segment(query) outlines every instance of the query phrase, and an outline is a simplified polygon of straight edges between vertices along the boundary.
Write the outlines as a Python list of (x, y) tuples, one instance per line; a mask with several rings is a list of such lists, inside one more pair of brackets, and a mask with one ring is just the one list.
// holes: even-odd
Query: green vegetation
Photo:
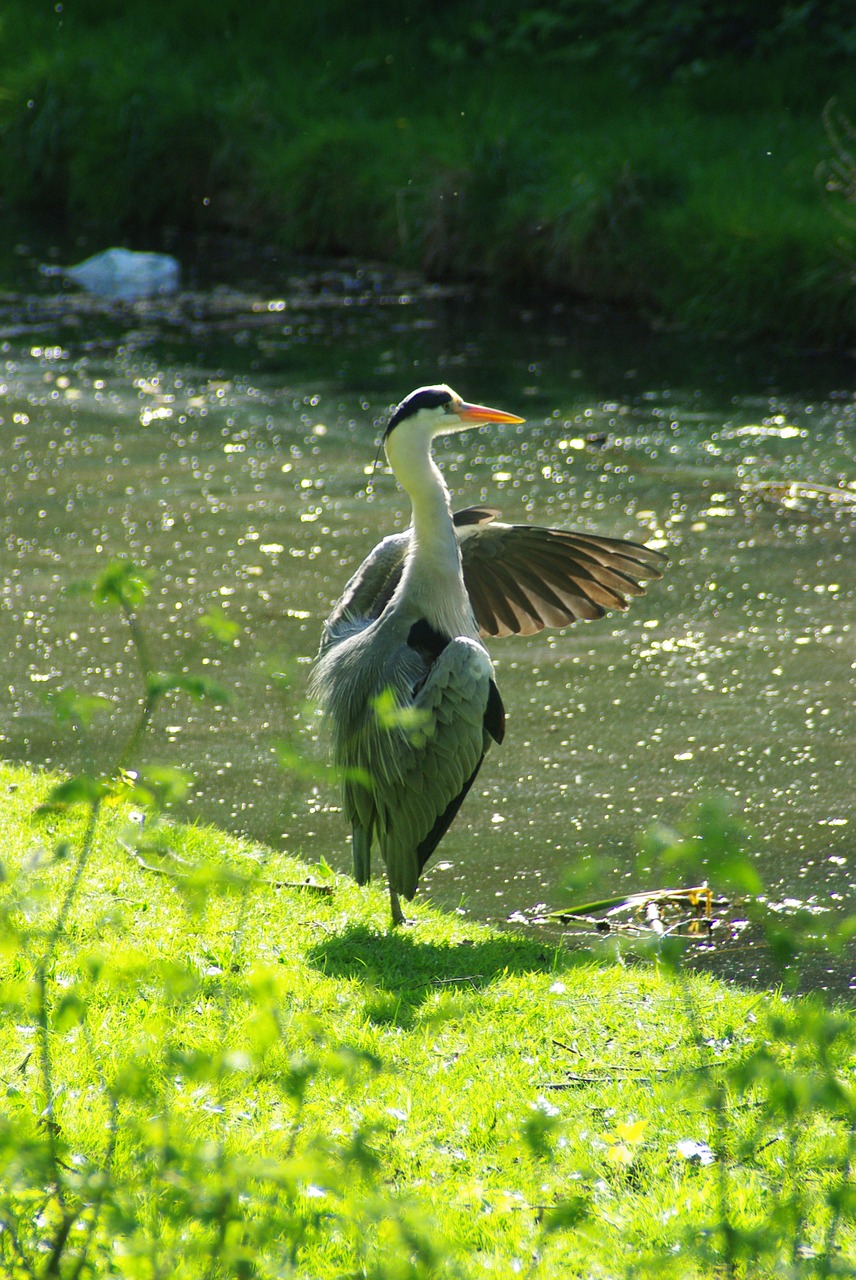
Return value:
[(116, 12), (93, 0), (9, 0), (4, 11), (0, 52), (0, 188), (8, 210), (51, 219), (96, 244), (121, 238), (153, 248), (178, 233), (236, 230), (293, 251), (365, 255), (418, 267), (437, 278), (483, 278), (532, 293), (572, 292), (626, 304), (656, 319), (729, 335), (772, 334), (804, 343), (849, 344), (855, 330), (853, 161), (845, 122), (856, 115), (853, 24), (845, 0), (753, 6), (726, 0), (713, 4), (613, 0), (597, 6), (569, 0), (531, 9), (514, 0), (449, 0), (440, 6), (403, 2), (238, 5), (235, 0), (130, 2)]
[[(419, 907), (414, 929), (387, 931), (387, 895), (212, 830), (171, 824), (157, 807), (182, 781), (167, 768), (135, 768), (144, 733), (162, 699), (176, 693), (222, 700), (224, 692), (191, 675), (153, 672), (140, 616), (148, 584), (133, 565), (118, 563), (87, 588), (95, 602), (123, 610), (140, 667), (139, 715), (111, 778), (54, 779), (9, 766), (0, 768), (0, 1257), (4, 1276), (200, 1280), (299, 1277), (529, 1276), (826, 1277), (856, 1275), (856, 1090), (856, 1030), (851, 1016), (809, 1001), (739, 990), (681, 972), (674, 943), (661, 937), (647, 962), (609, 964)], [(740, 826), (704, 805), (686, 832), (649, 832), (643, 854), (693, 875), (714, 859), (725, 883), (753, 890), (752, 870), (740, 864)], [(83, 729), (107, 708), (67, 690), (56, 701), (57, 714)], [(230, 644), (234, 632), (221, 617), (202, 618), (209, 639)], [(793, 941), (778, 927), (780, 954), (793, 959)]]
[(124, 803), (105, 806), (87, 857), (87, 814), (38, 813), (52, 780), (8, 767), (0, 773), (3, 863), (0, 1070), (0, 1256), (4, 1276), (475, 1276), (483, 1274), (648, 1276), (830, 1276), (856, 1273), (856, 1204), (853, 1181), (856, 1039), (852, 1020), (810, 1003), (739, 991), (649, 966), (605, 966), (421, 908), (413, 931), (387, 932), (383, 887), (366, 892), (323, 871), (305, 886), (306, 867), (214, 831), (135, 821)]

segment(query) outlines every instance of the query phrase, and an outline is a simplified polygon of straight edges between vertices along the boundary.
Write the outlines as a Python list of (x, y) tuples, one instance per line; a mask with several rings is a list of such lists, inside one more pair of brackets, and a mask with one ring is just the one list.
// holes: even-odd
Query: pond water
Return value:
[[(322, 620), (358, 561), (382, 535), (407, 524), (408, 506), (388, 471), (366, 485), (383, 416), (413, 386), (444, 379), (464, 395), (526, 416), (526, 426), (482, 430), (438, 442), (437, 455), (457, 504), (496, 504), (506, 520), (574, 527), (649, 541), (670, 555), (669, 572), (623, 615), (491, 646), (509, 719), (505, 744), (490, 753), (473, 792), (440, 848), (421, 891), (437, 903), (496, 921), (562, 904), (559, 882), (585, 851), (602, 860), (598, 896), (662, 887), (662, 872), (639, 865), (636, 837), (651, 822), (677, 823), (695, 800), (724, 795), (753, 827), (753, 855), (772, 904), (795, 900), (833, 915), (853, 908), (856, 885), (856, 757), (853, 750), (856, 488), (855, 364), (698, 345), (594, 311), (553, 304), (529, 311), (496, 298), (425, 289), (375, 270), (286, 272), (273, 263), (267, 283), (209, 290), (126, 309), (108, 309), (47, 284), (0, 299), (0, 473), (3, 489), (0, 639), (5, 651), (0, 748), (4, 757), (68, 770), (108, 767), (136, 710), (139, 689), (135, 657), (121, 619), (63, 588), (129, 556), (155, 579), (143, 616), (156, 666), (211, 673), (234, 693), (225, 709), (177, 698), (159, 710), (145, 758), (188, 768), (196, 784), (178, 816), (197, 817), (344, 870), (350, 849), (337, 798), (319, 778), (282, 769), (280, 748), (323, 759), (304, 687)], [(49, 695), (67, 687), (108, 696), (115, 712), (80, 735), (55, 718)], [(195, 618), (214, 607), (241, 625), (239, 644), (223, 650), (203, 640)], [(811, 982), (841, 991), (852, 981), (852, 956), (818, 959)], [(746, 977), (757, 965), (748, 945), (734, 938), (713, 963)]]

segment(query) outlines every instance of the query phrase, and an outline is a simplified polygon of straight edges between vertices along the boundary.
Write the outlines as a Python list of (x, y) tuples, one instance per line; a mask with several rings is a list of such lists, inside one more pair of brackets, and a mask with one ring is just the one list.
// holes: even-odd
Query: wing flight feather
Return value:
[(631, 541), (531, 526), (514, 526), (491, 522), (474, 530), (464, 529), (459, 533), (465, 582), (482, 635), (504, 636), (510, 634), (532, 635), (547, 626), (562, 627), (580, 619), (600, 618), (608, 610), (626, 610), (629, 597), (644, 594), (643, 580), (660, 578), (666, 558), (653, 549)]
[[(581, 532), (499, 523), (494, 507), (471, 507), (455, 513), (454, 519), (460, 545), (465, 583), (482, 634), (500, 637), (512, 634), (531, 635), (546, 627), (564, 627), (579, 619), (596, 619), (609, 610), (626, 610), (630, 598), (644, 594), (643, 581), (661, 578), (666, 556), (640, 543)], [(410, 540), (410, 530), (385, 538), (358, 567), (326, 623), (325, 644), (335, 640), (347, 626), (377, 619), (392, 598), (400, 580)]]

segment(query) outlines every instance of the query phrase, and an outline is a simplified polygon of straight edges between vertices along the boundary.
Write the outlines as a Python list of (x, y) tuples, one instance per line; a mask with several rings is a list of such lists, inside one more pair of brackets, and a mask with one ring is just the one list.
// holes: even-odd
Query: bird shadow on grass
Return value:
[(591, 963), (591, 957), (548, 946), (537, 940), (513, 934), (455, 943), (420, 941), (417, 931), (398, 930), (382, 933), (357, 924), (309, 949), (307, 962), (328, 976), (355, 980), (364, 988), (367, 1018), (377, 1024), (411, 1025), (418, 1009), (436, 992), (443, 991), (465, 1000), (488, 988), (492, 982), (507, 975), (561, 972), (582, 963)]

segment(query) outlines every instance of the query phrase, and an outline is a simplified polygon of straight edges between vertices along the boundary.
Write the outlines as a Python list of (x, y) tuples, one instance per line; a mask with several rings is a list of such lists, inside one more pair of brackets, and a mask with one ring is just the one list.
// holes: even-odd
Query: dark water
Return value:
[[(160, 710), (145, 756), (192, 770), (196, 787), (182, 812), (344, 869), (349, 847), (336, 798), (319, 779), (282, 771), (278, 746), (321, 759), (314, 716), (304, 704), (305, 681), (322, 619), (360, 558), (385, 533), (407, 524), (407, 505), (387, 472), (365, 493), (379, 423), (389, 406), (418, 384), (444, 379), (464, 395), (527, 416), (526, 426), (474, 432), (438, 444), (437, 455), (459, 505), (480, 501), (501, 507), (505, 519), (576, 527), (645, 540), (669, 552), (671, 569), (627, 614), (492, 647), (510, 722), (505, 744), (491, 755), (423, 884), (433, 901), (497, 921), (559, 903), (558, 882), (585, 850), (602, 860), (598, 895), (662, 887), (663, 873), (639, 864), (636, 837), (651, 822), (675, 823), (700, 798), (724, 795), (754, 828), (752, 853), (772, 906), (799, 901), (830, 919), (853, 908), (856, 876), (853, 715), (856, 615), (856, 372), (855, 363), (704, 346), (571, 306), (523, 309), (493, 297), (446, 296), (373, 271), (284, 273), (276, 282), (181, 296), (177, 301), (110, 311), (58, 291), (55, 281), (0, 300), (0, 473), (3, 489), (0, 637), (8, 656), (2, 688), (0, 750), (6, 757), (68, 769), (108, 766), (136, 709), (136, 662), (120, 618), (63, 589), (124, 555), (146, 567), (156, 584), (143, 615), (156, 665), (211, 673), (234, 692), (234, 702), (219, 711), (178, 697)], [(65, 687), (107, 695), (115, 713), (82, 736), (57, 723), (48, 696)], [(213, 607), (241, 624), (239, 645), (223, 651), (203, 640), (194, 618)], [(747, 942), (730, 937), (713, 958), (724, 971), (749, 976), (758, 962)], [(817, 959), (811, 981), (842, 992), (851, 983), (852, 956)]]

